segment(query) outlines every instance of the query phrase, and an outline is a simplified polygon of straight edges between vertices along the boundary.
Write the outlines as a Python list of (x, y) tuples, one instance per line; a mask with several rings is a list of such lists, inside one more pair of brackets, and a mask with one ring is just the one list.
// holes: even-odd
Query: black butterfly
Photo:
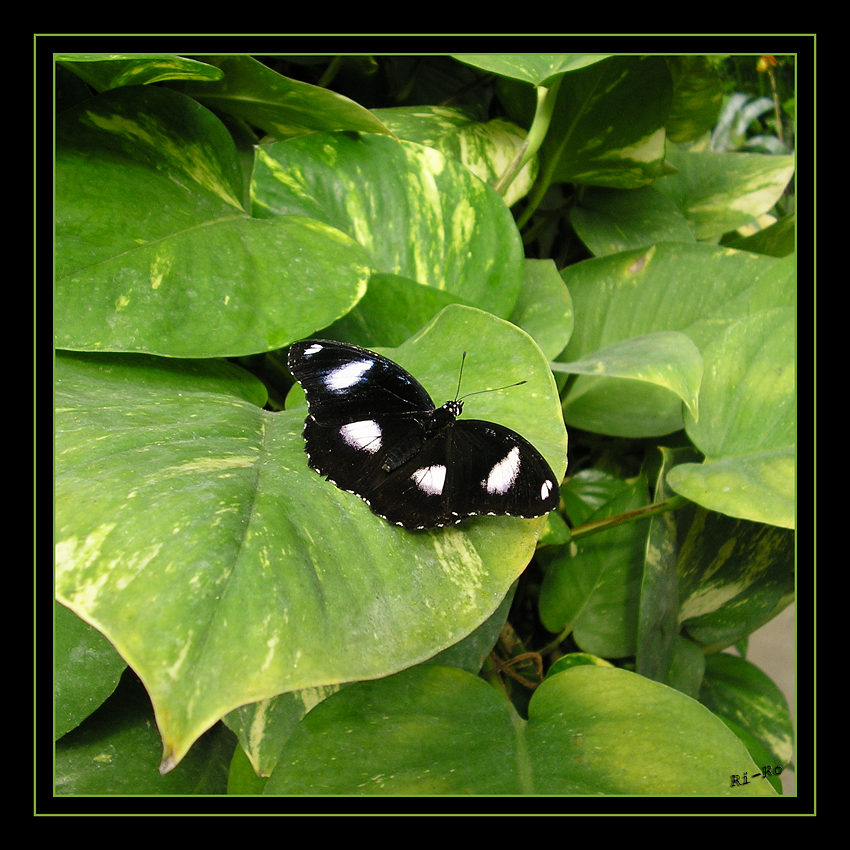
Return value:
[(560, 496), (557, 479), (541, 454), (523, 437), (502, 425), (480, 420), (456, 421), (464, 402), (452, 399), (437, 410), (427, 391), (407, 371), (389, 359), (354, 345), (317, 339), (298, 342), (289, 347), (289, 369), (305, 391), (309, 409), (303, 433), (310, 467), (340, 488), (360, 496), (379, 517), (408, 529), (425, 529), (454, 524), (472, 515), (509, 515), (530, 518), (544, 515), (557, 507)]

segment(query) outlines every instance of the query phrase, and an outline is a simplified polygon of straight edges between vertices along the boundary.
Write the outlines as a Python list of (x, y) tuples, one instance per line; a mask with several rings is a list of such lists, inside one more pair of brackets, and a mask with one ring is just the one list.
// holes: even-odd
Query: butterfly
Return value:
[(543, 515), (557, 508), (560, 498), (558, 481), (545, 459), (530, 442), (508, 427), (482, 420), (458, 420), (463, 410), (463, 400), (449, 400), (438, 409), (422, 385), (402, 367), (387, 358), (355, 345), (318, 339), (295, 342), (287, 354), (290, 371), (304, 390), (309, 409), (303, 432), (309, 466), (339, 488), (357, 494), (377, 516), (406, 529), (427, 529), (451, 525), (473, 515), (507, 515), (530, 518)]

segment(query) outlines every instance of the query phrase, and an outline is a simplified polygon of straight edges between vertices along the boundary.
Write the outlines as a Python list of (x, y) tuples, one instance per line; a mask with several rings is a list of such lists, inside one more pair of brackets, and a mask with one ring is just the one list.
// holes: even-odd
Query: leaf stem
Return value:
[(551, 122), (556, 96), (564, 75), (560, 75), (550, 87), (536, 86), (537, 103), (534, 118), (522, 146), (494, 188), (503, 196), (505, 192), (516, 176), (538, 151), (545, 137)]
[(623, 524), (650, 517), (658, 514), (677, 509), (689, 503), (685, 497), (677, 495), (661, 502), (621, 514), (587, 523), (576, 527), (571, 530), (571, 541)]

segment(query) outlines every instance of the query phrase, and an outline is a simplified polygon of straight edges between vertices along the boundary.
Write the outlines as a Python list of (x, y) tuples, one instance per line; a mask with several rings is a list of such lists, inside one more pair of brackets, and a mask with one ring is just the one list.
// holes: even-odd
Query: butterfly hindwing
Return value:
[(542, 515), (556, 509), (561, 498), (558, 484), (548, 464), (534, 446), (517, 433), (499, 424), (478, 420), (457, 420), (452, 429), (451, 443), (452, 469), (450, 492), (463, 494), (454, 509), (462, 515), (486, 514), (509, 515), (530, 518)]

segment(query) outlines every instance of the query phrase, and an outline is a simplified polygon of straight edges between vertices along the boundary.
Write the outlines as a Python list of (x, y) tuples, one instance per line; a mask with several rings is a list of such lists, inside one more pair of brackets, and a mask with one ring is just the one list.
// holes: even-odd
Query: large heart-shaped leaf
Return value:
[[(244, 706), (226, 716), (223, 721), (238, 735), (241, 746), (258, 776), (269, 777), (278, 762), (283, 746), (304, 716), (324, 700), (345, 686), (332, 685), (323, 687), (303, 689)], [(506, 621), (514, 596), (515, 584), (494, 614), (468, 636), (434, 656), (424, 663), (452, 666), (477, 674), (493, 648)]]
[[(524, 145), (526, 133), (519, 126), (498, 118), (485, 123), (472, 120), (464, 110), (442, 107), (429, 107), (417, 106), (413, 107), (374, 110), (374, 114), (400, 138), (432, 147), (461, 162), (483, 182), (495, 186)], [(504, 195), (505, 203), (510, 207), (528, 192), (537, 174), (537, 162), (533, 157), (517, 175)]]
[(507, 317), (516, 302), (522, 281), (523, 247), (513, 217), (496, 191), (476, 178), (461, 164), (434, 149), (406, 141), (398, 142), (385, 136), (343, 133), (309, 135), (259, 148), (253, 181), (254, 213), (258, 216), (309, 216), (346, 233), (366, 250), (375, 269), (381, 273), (399, 275), (448, 292), (498, 316)]
[(56, 125), (56, 342), (59, 347), (76, 350), (139, 351), (185, 357), (228, 356), (272, 350), (326, 325), (349, 310), (363, 294), (372, 267), (361, 248), (344, 234), (318, 221), (301, 218), (252, 219), (241, 207), (242, 187), (236, 149), (222, 122), (193, 100), (164, 89), (137, 86), (108, 92), (62, 114)]
[(734, 324), (705, 350), (712, 367), (702, 391), (701, 405), (706, 414), (697, 422), (687, 417), (687, 431), (694, 443), (707, 456), (704, 464), (683, 464), (671, 470), (667, 480), (677, 492), (704, 506), (730, 515), (791, 528), (795, 525), (795, 494), (796, 382), (795, 357), (796, 311), (786, 307), (760, 311)]
[[(575, 332), (559, 360), (574, 361), (596, 356), (600, 349), (631, 339), (661, 332), (679, 331), (686, 333), (701, 352), (706, 373), (713, 366), (704, 353), (710, 341), (749, 310), (756, 297), (762, 306), (783, 306), (794, 301), (794, 287), (782, 282), (775, 274), (793, 275), (793, 268), (776, 259), (700, 244), (663, 243), (644, 250), (627, 252), (580, 263), (561, 272), (569, 288), (575, 311)], [(575, 380), (564, 400), (564, 413), (566, 424), (597, 432), (624, 436), (641, 437), (669, 433), (683, 428), (682, 397), (659, 385), (647, 382), (582, 375)], [(700, 401), (700, 416), (706, 411)]]
[(730, 777), (759, 772), (745, 748), (720, 720), (699, 703), (670, 688), (621, 669), (585, 664), (547, 678), (531, 698), (528, 721), (522, 720), (507, 701), (482, 680), (452, 667), (419, 667), (382, 681), (356, 684), (328, 698), (305, 718), (291, 737), (266, 788), (266, 794), (429, 795), (455, 794), (557, 795), (580, 794), (727, 795), (774, 795), (772, 787), (764, 781), (735, 786)]
[[(295, 689), (382, 676), (425, 659), (462, 638), (492, 614), (530, 558), (542, 521), (479, 517), (445, 530), (413, 534), (378, 519), (359, 498), (336, 488), (308, 469), (301, 438), (304, 410), (264, 412), (256, 381), (227, 363), (100, 355), (61, 355), (57, 360), (56, 597), (105, 634), (141, 677), (152, 698), (164, 744), (165, 769), (181, 759), (193, 741), (216, 720), (237, 706)], [(474, 391), (526, 378), (524, 387), (475, 397), (474, 415), (513, 427), (537, 445), (560, 477), (565, 467), (565, 436), (552, 375), (538, 349), (524, 333), (480, 311), (455, 306), (446, 311), (414, 341), (391, 355), (418, 376), (437, 399), (454, 395), (462, 351), (468, 351), (463, 388)]]

